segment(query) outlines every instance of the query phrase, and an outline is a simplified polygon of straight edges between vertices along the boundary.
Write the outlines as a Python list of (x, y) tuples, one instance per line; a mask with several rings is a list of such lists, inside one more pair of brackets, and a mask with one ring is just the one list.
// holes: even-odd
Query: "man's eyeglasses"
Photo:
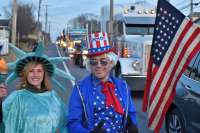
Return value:
[(98, 65), (98, 63), (99, 61), (101, 65), (106, 66), (108, 64), (108, 60), (98, 60), (100, 61), (95, 60), (91, 60), (89, 61), (90, 65), (94, 66)]

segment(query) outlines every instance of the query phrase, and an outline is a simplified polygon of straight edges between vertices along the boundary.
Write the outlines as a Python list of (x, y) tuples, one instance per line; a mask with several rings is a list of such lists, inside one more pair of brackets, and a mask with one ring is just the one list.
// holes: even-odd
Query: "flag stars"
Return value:
[(167, 26), (163, 25), (163, 29), (164, 28)]
[(157, 32), (159, 28), (157, 26), (156, 28)]
[(156, 49), (155, 52), (158, 52), (158, 49)]

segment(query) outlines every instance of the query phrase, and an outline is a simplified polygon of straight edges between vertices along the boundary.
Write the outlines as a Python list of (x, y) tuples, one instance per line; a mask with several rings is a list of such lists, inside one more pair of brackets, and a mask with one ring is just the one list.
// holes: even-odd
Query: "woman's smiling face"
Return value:
[(28, 81), (30, 85), (32, 85), (37, 88), (40, 89), (41, 88), (41, 84), (44, 78), (44, 70), (42, 65), (40, 64), (37, 65), (29, 70), (27, 76), (27, 81)]

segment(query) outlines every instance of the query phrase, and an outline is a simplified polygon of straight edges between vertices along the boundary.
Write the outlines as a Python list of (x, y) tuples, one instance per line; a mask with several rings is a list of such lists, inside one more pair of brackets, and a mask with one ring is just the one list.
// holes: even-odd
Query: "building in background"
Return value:
[(10, 20), (8, 19), (0, 19), (0, 55), (7, 55), (9, 51), (8, 45), (10, 37), (10, 30), (9, 26), (10, 24)]

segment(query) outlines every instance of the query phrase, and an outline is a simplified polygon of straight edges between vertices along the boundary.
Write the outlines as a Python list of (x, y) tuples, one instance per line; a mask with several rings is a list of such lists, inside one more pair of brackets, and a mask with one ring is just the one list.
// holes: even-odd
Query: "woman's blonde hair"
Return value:
[(20, 85), (19, 89), (24, 89), (30, 85), (27, 80), (27, 78), (29, 71), (38, 65), (41, 64), (44, 71), (44, 76), (43, 80), (41, 84), (41, 88), (47, 90), (51, 90), (51, 84), (49, 78), (48, 73), (45, 69), (42, 63), (38, 62), (31, 62), (27, 64), (24, 68), (20, 74), (21, 82), (20, 80)]

